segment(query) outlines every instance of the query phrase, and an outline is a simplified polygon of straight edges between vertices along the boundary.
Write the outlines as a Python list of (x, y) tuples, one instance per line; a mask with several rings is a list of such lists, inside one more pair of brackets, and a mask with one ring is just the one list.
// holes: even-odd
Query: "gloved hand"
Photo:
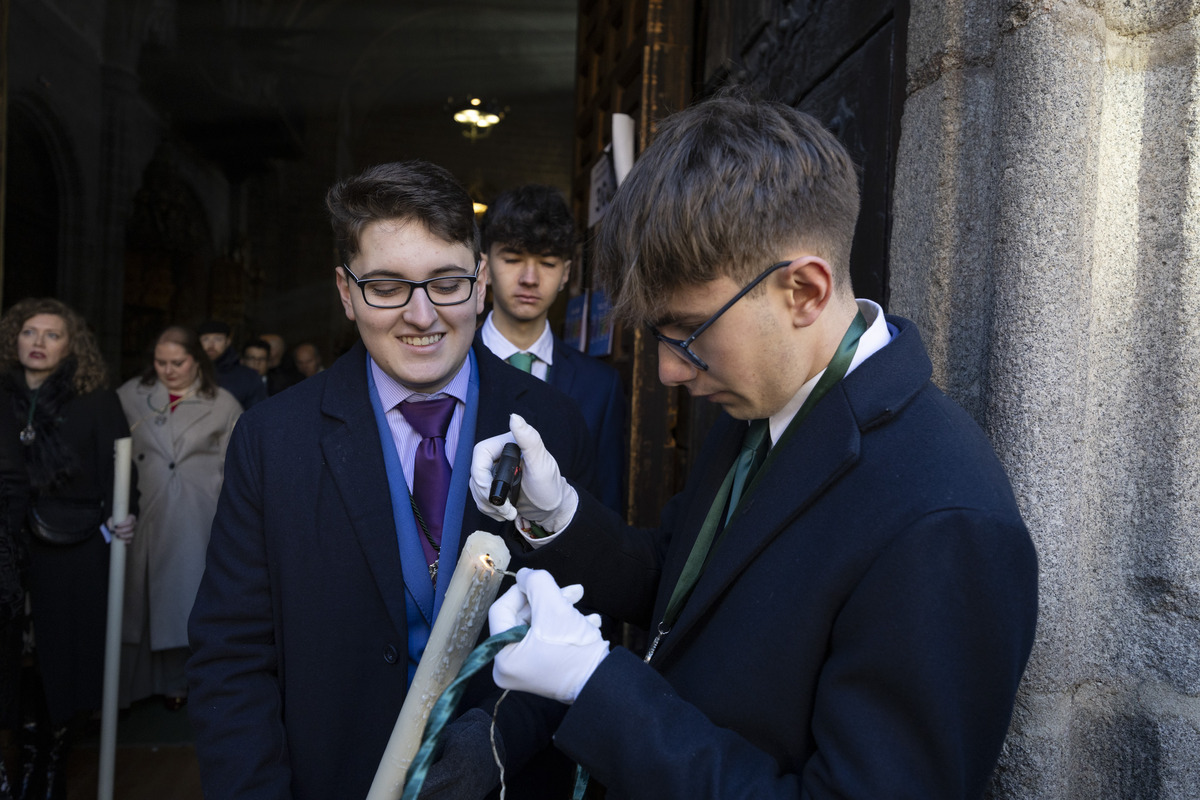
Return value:
[[(515, 520), (518, 516), (529, 522), (536, 523), (548, 533), (555, 533), (564, 529), (571, 521), (578, 507), (578, 493), (562, 478), (555, 458), (547, 451), (539, 433), (519, 415), (513, 413), (510, 417), (510, 434), (504, 434), (480, 441), (475, 446), (472, 458), (470, 488), (478, 508), (486, 515), (496, 520)], [(520, 491), (515, 508), (510, 499), (498, 507), (491, 504), (489, 500), (493, 466), (500, 456), (504, 445), (514, 441), (521, 448), (523, 467)]]
[[(484, 798), (500, 782), (500, 773), (493, 757), (491, 739), (491, 719), (483, 709), (472, 708), (447, 725), (443, 732), (441, 755), (430, 767), (419, 795), (420, 800), (468, 800)], [(502, 762), (506, 753), (497, 730), (496, 748)]]
[(568, 704), (573, 703), (583, 686), (609, 651), (609, 645), (599, 633), (600, 619), (598, 615), (585, 616), (573, 606), (582, 596), (582, 588), (574, 585), (561, 589), (550, 574), (543, 570), (521, 569), (517, 574), (516, 585), (497, 600), (489, 610), (489, 628), (493, 635), (520, 624), (530, 624), (530, 630), (521, 641), (507, 646), (496, 655), (493, 668), (494, 681), (502, 688), (528, 692)]
[(132, 541), (136, 524), (136, 516), (130, 513), (120, 524), (116, 524), (114, 518), (110, 517), (105, 524), (110, 533), (116, 538), (120, 539), (128, 544)]

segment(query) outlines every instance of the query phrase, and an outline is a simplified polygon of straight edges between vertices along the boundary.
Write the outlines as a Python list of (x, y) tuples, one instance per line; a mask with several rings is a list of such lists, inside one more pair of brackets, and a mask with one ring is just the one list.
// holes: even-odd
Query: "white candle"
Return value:
[[(97, 795), (99, 800), (112, 800), (115, 771), (115, 752), (117, 709), (126, 555), (126, 542), (114, 536), (111, 543), (102, 706), (98, 788)], [(114, 477), (112, 507), (112, 520), (119, 525), (128, 516), (132, 458), (130, 437), (125, 437), (114, 441)]]
[(477, 530), (469, 536), (460, 554), (439, 613), (370, 789), (366, 800), (395, 800), (400, 797), (408, 768), (420, 747), (429, 713), (440, 695), (457, 676), (464, 662), (474, 648), (487, 618), (487, 613), (497, 594), (510, 558), (507, 547), (500, 537)]

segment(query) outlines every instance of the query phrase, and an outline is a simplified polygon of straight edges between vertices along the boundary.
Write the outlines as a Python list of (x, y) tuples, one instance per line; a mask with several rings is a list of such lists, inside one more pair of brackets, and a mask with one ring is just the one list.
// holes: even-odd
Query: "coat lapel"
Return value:
[(555, 336), (554, 343), (554, 359), (549, 371), (549, 383), (562, 392), (570, 396), (576, 377), (576, 364), (574, 356), (577, 351), (572, 351)]
[[(189, 390), (190, 394), (176, 405), (175, 410), (170, 414), (171, 422), (169, 426), (173, 431), (173, 439), (177, 442), (184, 439), (190, 429), (212, 413), (214, 406), (214, 399), (199, 395), (198, 383)], [(163, 398), (164, 403), (169, 402), (169, 396), (164, 393)]]
[(393, 513), (380, 439), (368, 393), (365, 350), (359, 342), (329, 369), (322, 401), (322, 411), (329, 423), (321, 441), (322, 452), (328, 469), (349, 516), (353, 533), (361, 548), (394, 627), (402, 637), (407, 633), (404, 583), (396, 536)]
[[(761, 474), (717, 544), (714, 554), (670, 633), (661, 644), (656, 661), (660, 665), (669, 659), (672, 650), (686, 640), (689, 629), (696, 624), (750, 563), (859, 458), (860, 430), (842, 391), (835, 389), (822, 400), (780, 452), (776, 453), (768, 470)], [(686, 547), (673, 547), (665, 572), (666, 595), (660, 590), (659, 605), (664, 608), (708, 509), (692, 509), (686, 528), (691, 538)], [(740, 447), (743, 429), (735, 424), (733, 433), (721, 441), (722, 469), (709, 470), (711, 487), (704, 487), (693, 496), (711, 498)]]
[[(759, 555), (860, 459), (862, 431), (882, 425), (900, 412), (928, 383), (933, 369), (915, 326), (904, 319), (887, 317), (896, 332), (888, 346), (865, 361), (825, 396), (757, 479), (738, 512), (670, 634), (663, 640), (655, 664), (662, 664), (724, 592)], [(708, 507), (691, 510), (684, 527), (690, 537), (686, 547), (672, 546), (666, 568), (671, 570), (664, 595), (668, 598)], [(707, 493), (697, 492), (691, 496), (712, 498), (734, 455), (742, 437), (736, 432), (720, 442), (721, 470), (709, 470)], [(838, 535), (840, 531), (809, 531), (807, 535)], [(667, 602), (660, 588), (658, 614)]]

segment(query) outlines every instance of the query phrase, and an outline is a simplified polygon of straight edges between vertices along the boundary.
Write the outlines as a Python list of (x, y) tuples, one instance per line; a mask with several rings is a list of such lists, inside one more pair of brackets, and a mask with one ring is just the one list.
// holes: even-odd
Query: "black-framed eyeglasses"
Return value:
[(434, 306), (451, 306), (463, 303), (472, 297), (474, 285), (478, 279), (479, 265), (477, 261), (475, 274), (436, 277), (421, 281), (413, 281), (397, 278), (376, 278), (360, 279), (344, 263), (342, 267), (360, 289), (365, 303), (371, 307), (387, 309), (401, 308), (409, 303), (416, 289), (422, 289)]
[(655, 326), (651, 325), (650, 330), (654, 337), (682, 358), (701, 371), (708, 371), (709, 367), (702, 359), (691, 350), (691, 346), (700, 335), (715, 323), (717, 319), (773, 272), (792, 263), (790, 259), (773, 264), (744, 287), (685, 339), (681, 340), (668, 337), (659, 332)]

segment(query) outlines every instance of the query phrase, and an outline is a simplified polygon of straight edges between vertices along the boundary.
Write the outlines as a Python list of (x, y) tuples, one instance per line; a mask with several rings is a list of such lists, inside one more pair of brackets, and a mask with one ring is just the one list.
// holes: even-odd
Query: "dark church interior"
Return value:
[[(652, 138), (656, 120), (731, 83), (811, 112), (832, 128), (861, 167), (863, 204), (851, 265), (858, 294), (886, 304), (891, 187), (903, 89), (907, 0), (490, 0), (113, 0), (0, 0), (0, 175), (3, 179), (2, 308), (28, 296), (57, 296), (87, 317), (118, 384), (144, 368), (152, 337), (167, 324), (229, 323), (236, 343), (270, 330), (290, 342), (312, 341), (330, 362), (357, 337), (332, 290), (335, 255), (322, 197), (332, 182), (372, 164), (420, 157), (450, 169), (479, 204), (524, 182), (551, 184), (569, 197), (582, 236), (570, 294), (591, 288), (587, 247), (590, 178), (611, 139), (613, 113), (632, 115), (638, 150)], [(657, 345), (643, 331), (616, 330), (607, 360), (620, 370), (630, 403), (628, 520), (646, 522), (681, 483), (714, 412), (656, 381)], [(201, 797), (185, 717), (159, 710), (123, 719), (115, 795), (128, 800)], [(96, 777), (95, 741), (73, 750), (68, 797), (93, 797)], [(473, 98), (499, 121), (484, 128), (454, 120)], [(556, 307), (550, 322), (562, 324), (563, 308)]]

